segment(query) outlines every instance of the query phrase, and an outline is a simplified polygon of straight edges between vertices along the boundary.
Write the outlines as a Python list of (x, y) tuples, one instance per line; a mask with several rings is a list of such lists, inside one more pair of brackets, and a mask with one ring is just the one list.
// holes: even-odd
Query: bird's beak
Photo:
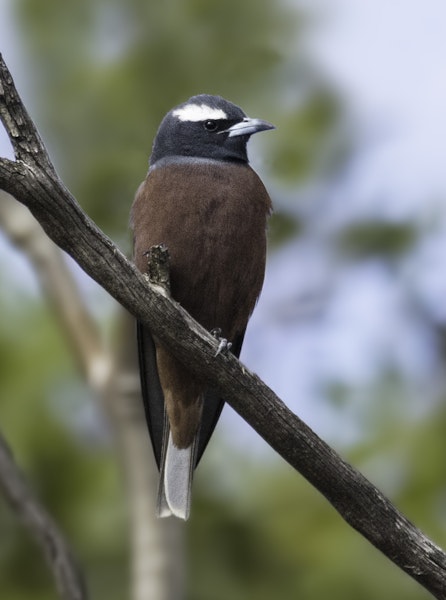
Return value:
[(233, 125), (221, 133), (228, 133), (228, 137), (233, 137), (247, 135), (251, 135), (258, 132), (266, 130), (275, 129), (275, 126), (268, 122), (260, 119), (254, 118), (245, 117), (243, 120)]

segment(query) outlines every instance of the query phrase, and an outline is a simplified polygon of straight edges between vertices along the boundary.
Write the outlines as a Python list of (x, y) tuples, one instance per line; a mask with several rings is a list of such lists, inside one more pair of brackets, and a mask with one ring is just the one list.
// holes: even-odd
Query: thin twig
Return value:
[(69, 548), (55, 523), (43, 507), (28, 485), (18, 466), (15, 462), (11, 450), (0, 432), (0, 487), (8, 503), (31, 533), (36, 541), (42, 549), (47, 562), (53, 573), (59, 595), (64, 600), (87, 600), (87, 594), (82, 574), (78, 568)]

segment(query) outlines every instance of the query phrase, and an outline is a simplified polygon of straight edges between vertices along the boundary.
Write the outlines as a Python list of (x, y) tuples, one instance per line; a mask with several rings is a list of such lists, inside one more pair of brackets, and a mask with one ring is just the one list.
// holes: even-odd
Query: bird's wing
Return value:
[[(225, 402), (221, 397), (219, 392), (216, 389), (210, 388), (206, 390), (204, 397), (203, 408), (198, 444), (196, 458), (196, 467), (207, 445), (219, 418)], [(231, 352), (238, 358), (240, 354), (243, 342), (245, 330), (232, 341)]]
[[(169, 435), (169, 427), (164, 404), (164, 398), (159, 379), (156, 361), (156, 349), (150, 331), (139, 322), (137, 322), (137, 333), (142, 394), (146, 419), (158, 468), (160, 468)], [(205, 449), (214, 430), (222, 410), (224, 402), (217, 390), (212, 388), (205, 391), (202, 417), (195, 462), (196, 467)], [(245, 333), (244, 331), (234, 339), (231, 351), (235, 356), (239, 357)]]
[(156, 348), (150, 331), (137, 320), (137, 333), (139, 366), (142, 394), (146, 419), (157, 465), (160, 468), (163, 451), (163, 443), (165, 430), (168, 425), (166, 413), (164, 405), (164, 398), (163, 393), (159, 379), (156, 360)]

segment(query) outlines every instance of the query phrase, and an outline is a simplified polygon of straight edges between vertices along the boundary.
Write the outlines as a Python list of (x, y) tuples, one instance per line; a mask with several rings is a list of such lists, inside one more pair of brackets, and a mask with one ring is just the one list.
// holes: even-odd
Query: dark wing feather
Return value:
[(156, 351), (153, 339), (149, 330), (137, 320), (137, 333), (139, 366), (142, 394), (146, 419), (157, 465), (160, 467), (163, 447), (163, 436), (166, 419), (164, 405), (164, 397), (159, 379), (156, 361)]
[[(211, 388), (205, 391), (204, 397), (203, 408), (196, 460), (195, 467), (197, 465), (205, 449), (214, 430), (223, 408), (225, 401), (220, 396), (217, 390)], [(236, 337), (231, 348), (231, 352), (238, 358), (240, 354), (245, 332), (244, 331)]]
[[(158, 469), (162, 461), (163, 449), (163, 444), (166, 438), (164, 434), (167, 423), (163, 394), (159, 379), (156, 361), (156, 351), (154, 342), (150, 331), (139, 322), (137, 322), (137, 329), (138, 349), (142, 394), (146, 419)], [(205, 449), (214, 430), (224, 405), (224, 401), (216, 390), (211, 388), (205, 391), (202, 417), (195, 465), (196, 467)], [(231, 350), (235, 356), (239, 357), (245, 333), (244, 330), (233, 342)]]

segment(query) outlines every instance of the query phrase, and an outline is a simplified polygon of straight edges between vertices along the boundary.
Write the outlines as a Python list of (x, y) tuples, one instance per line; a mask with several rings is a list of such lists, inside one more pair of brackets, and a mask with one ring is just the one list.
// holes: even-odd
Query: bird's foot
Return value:
[(215, 358), (220, 354), (226, 355), (230, 350), (233, 344), (225, 338), (221, 337), (222, 332), (220, 328), (215, 328), (211, 330), (211, 335), (216, 338), (219, 343), (217, 350), (214, 356)]

